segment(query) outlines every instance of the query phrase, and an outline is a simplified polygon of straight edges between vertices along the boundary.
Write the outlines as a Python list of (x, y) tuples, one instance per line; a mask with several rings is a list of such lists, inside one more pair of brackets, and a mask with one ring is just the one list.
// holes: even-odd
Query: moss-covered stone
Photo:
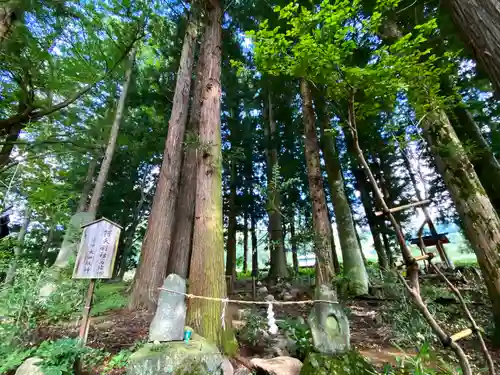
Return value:
[(305, 361), (301, 370), (300, 375), (370, 375), (376, 373), (375, 369), (358, 351), (351, 351), (341, 356), (329, 356), (317, 353), (309, 353)]
[(211, 343), (201, 336), (193, 332), (192, 336), (187, 345), (184, 341), (174, 342), (169, 342), (158, 344), (150, 343), (145, 345), (131, 356), (127, 368), (127, 375), (223, 375), (222, 365), (224, 358), (215, 345)]

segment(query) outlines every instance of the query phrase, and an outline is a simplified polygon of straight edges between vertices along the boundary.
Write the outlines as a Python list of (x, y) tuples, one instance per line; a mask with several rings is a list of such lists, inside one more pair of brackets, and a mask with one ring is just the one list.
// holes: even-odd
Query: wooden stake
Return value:
[[(391, 208), (389, 209), (389, 213), (393, 213), (408, 209), (408, 208), (424, 206), (431, 204), (431, 200), (422, 200), (424, 201), (414, 202), (404, 205), (397, 207)], [(385, 214), (385, 212), (381, 211), (376, 211), (375, 214), (377, 216), (381, 216)]]
[(450, 337), (451, 341), (455, 342), (459, 340), (467, 337), (473, 333), (472, 329), (468, 329), (470, 328), (466, 329), (465, 329), (455, 334)]
[(96, 279), (90, 279), (90, 281), (85, 302), (81, 325), (79, 335), (80, 341), (81, 339), (82, 347), (86, 345), (89, 327), (90, 317), (90, 313), (95, 285)]

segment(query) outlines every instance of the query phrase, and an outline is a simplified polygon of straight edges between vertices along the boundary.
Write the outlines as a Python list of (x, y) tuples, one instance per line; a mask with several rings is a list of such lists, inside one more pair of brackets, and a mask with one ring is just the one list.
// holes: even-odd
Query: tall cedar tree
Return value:
[(184, 156), (181, 174), (181, 178), (177, 202), (175, 228), (167, 268), (167, 274), (175, 273), (187, 279), (189, 272), (189, 267), (192, 250), (192, 241), (196, 192), (197, 186), (192, 182), (196, 180), (197, 168), (197, 147), (196, 142), (191, 145), (188, 138), (195, 139), (199, 139), (199, 126), (201, 106), (201, 97), (203, 84), (204, 64), (204, 60), (205, 55), (203, 51), (205, 34), (203, 34), (196, 69), (195, 82), (189, 120), (186, 131), (185, 140), (186, 146), (184, 152)]
[(368, 277), (362, 255), (362, 251), (359, 245), (356, 231), (348, 198), (345, 189), (339, 157), (335, 145), (335, 138), (332, 133), (327, 131), (330, 127), (330, 121), (328, 111), (324, 100), (319, 92), (314, 103), (316, 108), (319, 121), (320, 131), (320, 142), (325, 162), (327, 174), (336, 221), (343, 261), (343, 273), (347, 281), (349, 292), (354, 295), (363, 295), (368, 294)]
[[(205, 34), (203, 49), (204, 68), (201, 101), (199, 136), (198, 165), (196, 180), (197, 185), (192, 250), (189, 277), (190, 283), (189, 290), (191, 294), (219, 298), (223, 298), (226, 294), (226, 288), (224, 280), (224, 248), (222, 202), (222, 179), (221, 124), (220, 112), (221, 108), (221, 87), (220, 83), (221, 71), (221, 36), (222, 8), (219, 0), (206, 1)], [(197, 332), (209, 340), (222, 346), (224, 345), (223, 332), (220, 321), (221, 311), (221, 303), (200, 299), (190, 299), (187, 322)]]
[(314, 238), (316, 257), (316, 285), (326, 284), (330, 285), (333, 279), (334, 275), (332, 256), (332, 230), (327, 207), (320, 164), (319, 145), (316, 133), (316, 123), (312, 100), (311, 90), (308, 83), (305, 79), (301, 79), (300, 84), (300, 90), (302, 101), (302, 110), (304, 125), (304, 134), (305, 154), (309, 186), (309, 191), (312, 204), (312, 209), (314, 232)]
[(275, 168), (279, 166), (277, 145), (278, 143), (278, 135), (276, 122), (274, 116), (274, 112), (272, 96), (269, 92), (265, 106), (264, 104), (264, 118), (266, 123), (264, 126), (267, 145), (266, 150), (268, 189), (268, 205), (269, 225), (268, 223), (270, 250), (270, 260), (269, 281), (274, 281), (280, 278), (284, 278), (288, 276), (284, 247), (283, 224), (281, 208), (281, 200), (280, 187), (272, 185)]
[(154, 311), (158, 289), (165, 278), (175, 219), (175, 208), (177, 200), (182, 159), (183, 142), (188, 114), (192, 74), (195, 52), (195, 43), (197, 38), (196, 7), (193, 7), (193, 13), (189, 18), (182, 49), (167, 136), (161, 169), (148, 222), (148, 227), (143, 241), (140, 259), (135, 276), (129, 304), (130, 308), (135, 309), (144, 308)]

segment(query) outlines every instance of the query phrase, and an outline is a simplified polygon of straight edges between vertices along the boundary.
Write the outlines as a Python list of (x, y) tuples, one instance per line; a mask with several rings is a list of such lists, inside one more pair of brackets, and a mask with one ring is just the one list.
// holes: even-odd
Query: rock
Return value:
[(294, 297), (292, 298), (297, 298), (301, 293), (301, 289), (297, 288), (290, 289), (290, 292), (289, 293)]
[(283, 300), (286, 301), (290, 301), (294, 299), (294, 298), (290, 293), (286, 292), (285, 292), (282, 297)]
[(245, 367), (239, 367), (234, 373), (234, 375), (252, 375), (252, 371)]
[(271, 294), (270, 294), (266, 296), (265, 299), (267, 301), (271, 302), (275, 300), (274, 296)]
[(284, 287), (288, 289), (291, 289), (292, 287), (292, 285), (291, 284), (287, 282), (287, 283), (284, 284)]
[(42, 362), (42, 359), (36, 357), (32, 357), (25, 360), (21, 366), (19, 367), (15, 373), (15, 375), (44, 375), (43, 371), (42, 371), (38, 365), (38, 363)]
[(335, 292), (328, 285), (322, 285), (317, 289), (316, 299), (321, 300), (327, 300), (335, 303), (316, 303), (310, 313), (308, 320), (312, 335), (315, 349), (320, 353), (333, 355), (342, 354), (349, 350), (350, 344), (350, 336), (348, 319), (341, 306), (337, 301)]
[(223, 372), (223, 375), (234, 375), (234, 369), (230, 361), (226, 358), (227, 359), (224, 359), (221, 365), (221, 368)]
[(290, 357), (282, 356), (279, 357), (268, 359), (255, 358), (251, 360), (252, 365), (256, 367), (265, 371), (271, 375), (299, 375), (302, 367), (302, 363), (298, 359)]
[(247, 309), (238, 309), (237, 312), (238, 320), (246, 320), (244, 319), (251, 315), (251, 311)]
[(151, 343), (147, 344), (131, 355), (128, 362), (126, 374), (132, 375), (232, 375), (232, 372), (224, 372), (229, 370), (228, 365), (223, 362), (227, 361), (220, 353), (216, 346), (201, 336), (193, 332), (191, 338), (187, 344), (183, 341), (177, 342), (169, 342), (158, 345)]
[(299, 375), (329, 375), (333, 374), (338, 375), (350, 375), (354, 374), (359, 375), (369, 375), (379, 373), (368, 361), (357, 352), (351, 351), (341, 356), (331, 356), (312, 352), (308, 354)]
[[(161, 290), (156, 313), (151, 323), (149, 333), (149, 342), (158, 341), (162, 342), (171, 341), (179, 341), (183, 340), (186, 313), (185, 296)], [(164, 280), (163, 288), (182, 293), (186, 293), (186, 283), (183, 278), (175, 274), (171, 274)]]
[(240, 320), (232, 320), (232, 322), (231, 324), (234, 329), (238, 330), (242, 329), (245, 325), (245, 322)]
[(296, 319), (297, 323), (302, 325), (306, 324), (305, 320), (302, 316), (298, 316)]
[(263, 286), (259, 288), (257, 292), (258, 292), (259, 295), (267, 294), (268, 292), (268, 290), (266, 286)]

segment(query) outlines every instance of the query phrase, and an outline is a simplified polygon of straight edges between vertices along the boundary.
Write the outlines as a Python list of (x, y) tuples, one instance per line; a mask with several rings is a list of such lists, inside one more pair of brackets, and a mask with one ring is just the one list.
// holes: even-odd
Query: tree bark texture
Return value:
[(343, 261), (343, 273), (346, 280), (349, 293), (356, 296), (368, 294), (368, 277), (358, 240), (356, 231), (348, 198), (346, 194), (339, 157), (336, 148), (334, 136), (326, 131), (329, 127), (329, 118), (323, 98), (317, 98), (315, 104), (319, 119), (321, 140), (320, 142), (324, 158), (336, 221)]
[[(219, 0), (211, 0), (207, 7), (205, 35), (203, 51), (205, 64), (203, 78), (201, 101), (199, 142), (201, 146), (198, 152), (198, 169), (196, 177), (197, 192), (196, 197), (192, 252), (189, 277), (189, 292), (196, 295), (218, 298), (226, 297), (226, 286), (224, 278), (224, 251), (222, 197), (221, 122), (220, 116), (221, 108), (221, 86), (220, 82), (221, 70), (221, 36), (222, 8)], [(224, 332), (220, 322), (222, 304), (218, 302), (199, 299), (190, 299), (187, 321), (194, 330), (208, 340), (223, 346), (225, 345)]]
[(236, 203), (237, 193), (236, 178), (237, 178), (236, 171), (236, 162), (234, 159), (230, 161), (230, 192), (229, 203), (228, 226), (228, 231), (226, 251), (226, 276), (231, 276), (231, 281), (230, 285), (232, 285), (236, 279), (236, 241), (237, 223), (236, 210), (237, 210)]
[(106, 184), (116, 146), (120, 125), (123, 120), (125, 114), (127, 98), (130, 85), (132, 78), (133, 69), (137, 48), (135, 46), (130, 52), (128, 63), (125, 74), (125, 78), (118, 103), (114, 120), (112, 125), (108, 142), (104, 157), (101, 164), (99, 172), (89, 205), (88, 212), (95, 216), (97, 212), (104, 188)]
[(316, 131), (316, 123), (312, 100), (311, 90), (308, 83), (305, 79), (300, 79), (300, 90), (302, 101), (302, 112), (304, 124), (305, 144), (305, 154), (307, 169), (309, 187), (309, 191), (312, 203), (312, 210), (315, 239), (316, 265), (316, 287), (323, 284), (330, 285), (333, 280), (334, 272), (332, 257), (332, 248), (331, 244), (332, 230), (328, 215), (328, 211), (324, 189), (320, 163), (319, 146)]
[(10, 127), (6, 138), (5, 139), (5, 143), (2, 147), (0, 151), (0, 169), (8, 165), (10, 161), (10, 156), (14, 147), (14, 146), (20, 135), (22, 127), (19, 123)]
[(188, 114), (191, 84), (197, 34), (197, 26), (194, 20), (190, 19), (184, 38), (174, 95), (171, 115), (170, 117), (162, 164), (149, 218), (148, 225), (142, 246), (140, 260), (136, 272), (129, 305), (131, 309), (146, 308), (151, 311), (155, 310), (158, 293), (158, 288), (162, 285), (166, 272), (172, 240), (173, 227), (176, 220), (175, 209), (178, 197), (179, 179), (182, 161), (183, 142)]
[(500, 2), (497, 0), (446, 0), (441, 3), (450, 13), (456, 27), (459, 31), (463, 40), (472, 50), (478, 63), (488, 75), (498, 98), (500, 95)]
[(500, 337), (500, 270), (498, 266), (500, 262), (500, 256), (498, 252), (500, 248), (500, 220), (479, 179), (447, 117), (443, 111), (428, 112), (422, 123), (424, 133), (439, 170), (450, 192), (457, 210), (462, 221), (468, 238), (475, 252), (492, 303), (496, 332), (496, 337)]
[(21, 20), (23, 11), (22, 8), (22, 2), (19, 0), (8, 0), (4, 2), (4, 4), (0, 5), (0, 46), (2, 46), (3, 42), (8, 39), (9, 35), (11, 34), (14, 27), (15, 22)]
[[(449, 119), (458, 137), (463, 144), (471, 146), (472, 150), (470, 160), (473, 165), (476, 172), (495, 209), (500, 213), (500, 184), (497, 182), (500, 181), (500, 164), (496, 158), (490, 146), (483, 136), (480, 130), (469, 111), (465, 108), (463, 103), (456, 103), (458, 104), (447, 113)], [(445, 90), (451, 95), (453, 95), (452, 90)]]
[(174, 230), (167, 268), (167, 274), (175, 273), (182, 277), (187, 278), (189, 274), (189, 267), (192, 250), (192, 242), (196, 193), (196, 184), (192, 182), (196, 180), (197, 170), (197, 146), (190, 143), (188, 137), (199, 139), (199, 127), (201, 104), (201, 98), (203, 87), (204, 62), (203, 60), (205, 55), (203, 51), (205, 35), (203, 35), (197, 63), (196, 62), (195, 82), (193, 90), (193, 97), (185, 137), (185, 145), (179, 190), (175, 214), (176, 218), (174, 226)]
[(265, 129), (265, 135), (267, 142), (266, 154), (267, 160), (268, 198), (268, 205), (270, 245), (270, 260), (269, 281), (275, 281), (279, 278), (284, 278), (288, 277), (288, 272), (284, 250), (283, 235), (283, 226), (281, 210), (281, 195), (279, 190), (280, 186), (274, 186), (272, 182), (274, 168), (279, 165), (278, 156), (277, 143), (278, 137), (276, 125), (274, 118), (271, 94), (268, 94), (267, 105), (264, 106), (265, 116), (267, 125)]

